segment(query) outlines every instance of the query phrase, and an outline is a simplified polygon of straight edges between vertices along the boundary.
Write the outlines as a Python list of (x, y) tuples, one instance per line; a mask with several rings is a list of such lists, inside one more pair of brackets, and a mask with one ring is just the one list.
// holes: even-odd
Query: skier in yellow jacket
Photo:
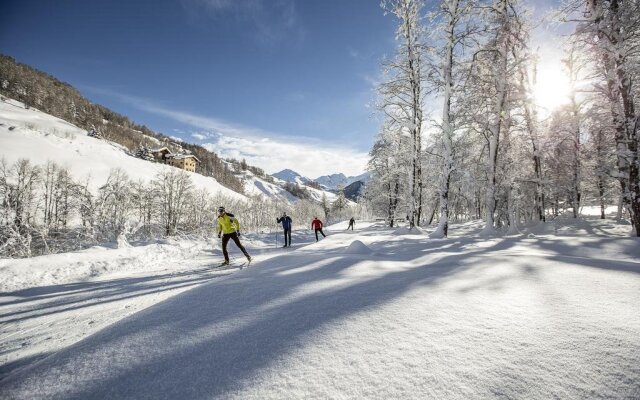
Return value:
[(227, 213), (226, 212), (223, 206), (218, 209), (218, 216), (217, 220), (218, 228), (218, 237), (222, 237), (222, 247), (225, 260), (223, 265), (229, 265), (229, 256), (227, 250), (227, 245), (230, 239), (234, 241), (237, 246), (243, 253), (249, 262), (251, 262), (251, 257), (241, 243), (239, 237), (240, 224), (233, 214)]

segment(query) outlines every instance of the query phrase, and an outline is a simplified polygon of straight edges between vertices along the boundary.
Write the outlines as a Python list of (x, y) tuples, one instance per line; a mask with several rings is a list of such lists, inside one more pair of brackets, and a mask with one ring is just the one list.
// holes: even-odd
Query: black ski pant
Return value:
[(318, 232), (320, 232), (324, 238), (325, 237), (327, 236), (323, 233), (322, 228), (318, 228), (320, 229), (315, 229), (315, 233), (316, 241), (320, 240), (319, 239), (318, 236)]
[(241, 243), (239, 238), (237, 232), (231, 233), (222, 235), (222, 248), (225, 261), (229, 263), (229, 257), (227, 249), (227, 245), (230, 239), (234, 241), (236, 245), (243, 253), (249, 259), (249, 255), (244, 247)]
[(347, 229), (347, 231), (350, 227), (353, 232), (354, 226), (354, 225), (350, 223)]
[(284, 246), (290, 246), (291, 244), (291, 228), (286, 229), (285, 227), (284, 232)]

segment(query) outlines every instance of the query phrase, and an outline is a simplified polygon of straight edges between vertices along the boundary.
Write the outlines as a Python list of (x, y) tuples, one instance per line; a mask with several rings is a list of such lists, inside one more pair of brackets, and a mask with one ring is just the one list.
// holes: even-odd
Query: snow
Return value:
[[(312, 199), (317, 202), (321, 202), (324, 194), (328, 202), (332, 202), (337, 199), (337, 195), (334, 193), (328, 191), (317, 189), (307, 186), (304, 187), (310, 194)], [(354, 205), (355, 203), (347, 199), (346, 200), (346, 204), (350, 206)]]
[(407, 226), (402, 226), (398, 228), (392, 233), (395, 235), (422, 235), (426, 232), (421, 228), (416, 226), (410, 228)]
[(286, 182), (295, 183), (299, 185), (304, 185), (312, 180), (307, 178), (292, 170), (288, 169), (285, 169), (281, 171), (271, 175), (276, 178)]
[[(218, 268), (222, 255), (219, 240), (179, 240), (171, 239), (153, 243), (139, 244), (126, 248), (95, 247), (81, 251), (22, 259), (0, 259), (0, 380), (6, 375), (82, 339), (119, 320), (183, 291), (233, 272), (235, 267)], [(282, 254), (283, 250), (274, 246), (272, 233), (243, 235), (243, 242), (256, 261)], [(294, 247), (315, 241), (311, 232), (293, 231)], [(240, 257), (239, 251), (231, 244), (230, 257)]]
[[(112, 168), (117, 167), (125, 170), (132, 180), (148, 181), (156, 177), (159, 172), (173, 167), (143, 160), (127, 155), (124, 148), (117, 144), (87, 136), (86, 131), (67, 122), (32, 108), (27, 110), (20, 102), (9, 100), (0, 103), (0, 143), (1, 155), (9, 164), (21, 159), (27, 159), (36, 164), (44, 164), (49, 160), (70, 168), (72, 175), (78, 180), (82, 181), (87, 177), (91, 178), (90, 186), (94, 191), (105, 183)], [(218, 194), (239, 200), (246, 200), (246, 197), (223, 186), (211, 177), (206, 177), (196, 173), (185, 172), (189, 174), (195, 186), (200, 189), (205, 189), (213, 195)]]
[(269, 182), (255, 175), (250, 171), (247, 170), (242, 173), (241, 178), (243, 182), (245, 193), (249, 196), (260, 196), (264, 198), (277, 199), (293, 203), (300, 200), (299, 199), (278, 185)]
[[(327, 228), (328, 238), (306, 246), (299, 244), (313, 236), (309, 231), (294, 233), (294, 250), (265, 250), (251, 267), (212, 280), (210, 267), (199, 272), (203, 282), (146, 308), (113, 323), (79, 341), (35, 361), (26, 359), (0, 382), (3, 398), (221, 398), (264, 399), (287, 398), (638, 398), (640, 391), (640, 320), (637, 309), (640, 298), (640, 240), (624, 236), (628, 227), (586, 217), (559, 235), (545, 233), (531, 237), (482, 238), (476, 235), (482, 228), (482, 221), (451, 225), (448, 239), (430, 240), (427, 235), (399, 235), (378, 223), (358, 221), (355, 231), (344, 231), (344, 222)], [(110, 291), (127, 293), (118, 279), (102, 279), (97, 289), (89, 285), (55, 285), (2, 295), (2, 315), (24, 303), (34, 309), (17, 311), (55, 315), (55, 307), (66, 308), (65, 291), (77, 291), (79, 296)], [(357, 257), (347, 251), (351, 246), (372, 251)], [(69, 335), (81, 336), (79, 324), (68, 324)], [(182, 259), (182, 265), (196, 265), (199, 257)], [(572, 235), (587, 227), (598, 235)], [(24, 338), (22, 330), (12, 335)]]
[(357, 181), (361, 181), (366, 182), (370, 179), (370, 174), (366, 172), (362, 174), (357, 176), (350, 176), (348, 177), (341, 173), (334, 174), (321, 176), (315, 179), (314, 181), (326, 188), (336, 190), (339, 186), (346, 187), (353, 183)]
[(372, 251), (369, 247), (359, 240), (355, 240), (345, 249), (344, 253), (347, 254), (352, 254), (363, 255), (370, 254), (373, 252)]

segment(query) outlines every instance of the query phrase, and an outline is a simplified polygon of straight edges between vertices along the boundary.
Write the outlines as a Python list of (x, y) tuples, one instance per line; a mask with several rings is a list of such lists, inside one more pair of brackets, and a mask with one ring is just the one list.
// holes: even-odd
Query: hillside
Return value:
[[(70, 85), (27, 65), (16, 62), (13, 58), (0, 54), (0, 95), (16, 100), (24, 105), (22, 108), (33, 109), (57, 118), (57, 122), (48, 121), (42, 126), (37, 123), (41, 118), (29, 113), (2, 113), (3, 123), (26, 127), (37, 126), (38, 130), (48, 135), (52, 129), (59, 133), (69, 130), (80, 136), (85, 135), (87, 131), (94, 129), (115, 149), (131, 154), (141, 147), (154, 148), (165, 146), (175, 153), (193, 154), (201, 161), (196, 172), (207, 177), (213, 177), (217, 183), (235, 192), (249, 196), (259, 196), (289, 203), (304, 199), (320, 202), (324, 194), (330, 201), (336, 197), (333, 193), (305, 185), (313, 183), (307, 179), (301, 179), (293, 186), (286, 183), (289, 179), (278, 180), (266, 174), (259, 168), (234, 160), (223, 160), (214, 153), (198, 145), (177, 141), (165, 135), (153, 131), (145, 126), (133, 123), (128, 118), (100, 105), (93, 104)], [(24, 145), (21, 150), (14, 153), (38, 163), (43, 154), (47, 155), (46, 160), (65, 160), (70, 155), (52, 157), (48, 152), (30, 152), (29, 149), (36, 149), (40, 147)], [(116, 164), (111, 163), (114, 159), (106, 157), (90, 161), (86, 166), (91, 166), (99, 171), (94, 177), (101, 177)], [(149, 171), (146, 165), (140, 170), (129, 174), (135, 179), (146, 177)], [(10, 155), (6, 159), (12, 160), (17, 158)], [(77, 154), (87, 154), (85, 149)], [(79, 161), (66, 160), (73, 164)]]
[(46, 73), (21, 63), (10, 57), (0, 54), (0, 94), (63, 120), (85, 131), (92, 129), (99, 131), (104, 138), (121, 146), (133, 153), (139, 146), (156, 147), (160, 144), (167, 147), (174, 153), (192, 153), (201, 160), (199, 171), (202, 175), (214, 177), (219, 183), (241, 194), (244, 186), (225, 166), (223, 160), (214, 153), (200, 146), (178, 141), (131, 121), (126, 117), (103, 106), (93, 103), (84, 97), (72, 86)]
[[(160, 171), (174, 169), (167, 165), (146, 161), (127, 154), (124, 147), (106, 140), (89, 137), (86, 131), (63, 120), (32, 108), (26, 110), (23, 104), (10, 100), (0, 101), (0, 145), (2, 157), (10, 164), (20, 159), (27, 159), (36, 164), (45, 164), (48, 160), (69, 168), (72, 175), (80, 182), (88, 178), (90, 186), (94, 191), (104, 184), (113, 168), (122, 168), (133, 180), (151, 181)], [(187, 172), (196, 187), (207, 190), (212, 195), (219, 194), (232, 199), (246, 200), (246, 197), (222, 185), (215, 178)]]
[(352, 201), (357, 201), (360, 195), (361, 195), (365, 185), (366, 184), (362, 181), (358, 180), (348, 185), (344, 188), (344, 193), (346, 198)]

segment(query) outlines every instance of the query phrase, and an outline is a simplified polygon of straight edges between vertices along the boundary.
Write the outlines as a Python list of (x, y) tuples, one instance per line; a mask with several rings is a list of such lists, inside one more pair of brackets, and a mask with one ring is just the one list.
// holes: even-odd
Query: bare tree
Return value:
[(440, 176), (439, 194), (440, 214), (438, 227), (431, 237), (446, 237), (448, 233), (450, 206), (450, 190), (452, 175), (455, 168), (454, 140), (455, 130), (454, 122), (455, 118), (455, 104), (464, 84), (463, 73), (464, 55), (463, 50), (468, 45), (467, 40), (476, 33), (477, 28), (473, 22), (474, 2), (467, 0), (441, 0), (438, 10), (432, 17), (433, 23), (432, 36), (435, 43), (433, 47), (435, 51), (436, 61), (431, 69), (430, 82), (437, 90), (442, 92), (441, 136), (442, 146), (442, 172)]
[(381, 4), (385, 11), (394, 15), (399, 21), (396, 37), (398, 44), (395, 57), (384, 65), (386, 71), (389, 75), (389, 79), (380, 86), (381, 103), (380, 108), (384, 111), (385, 115), (399, 125), (400, 129), (410, 137), (409, 147), (406, 151), (410, 157), (411, 168), (408, 187), (409, 192), (408, 201), (408, 207), (412, 224), (420, 222), (422, 210), (422, 139), (424, 95), (422, 89), (424, 78), (422, 69), (423, 55), (425, 49), (423, 41), (424, 35), (424, 27), (421, 12), (423, 5), (422, 0), (383, 0)]
[(177, 231), (178, 225), (181, 221), (184, 215), (189, 198), (192, 194), (193, 189), (193, 185), (188, 174), (183, 171), (173, 168), (168, 168), (159, 173), (154, 181), (154, 184), (158, 198), (160, 207), (160, 218), (165, 230), (165, 235), (174, 235)]

